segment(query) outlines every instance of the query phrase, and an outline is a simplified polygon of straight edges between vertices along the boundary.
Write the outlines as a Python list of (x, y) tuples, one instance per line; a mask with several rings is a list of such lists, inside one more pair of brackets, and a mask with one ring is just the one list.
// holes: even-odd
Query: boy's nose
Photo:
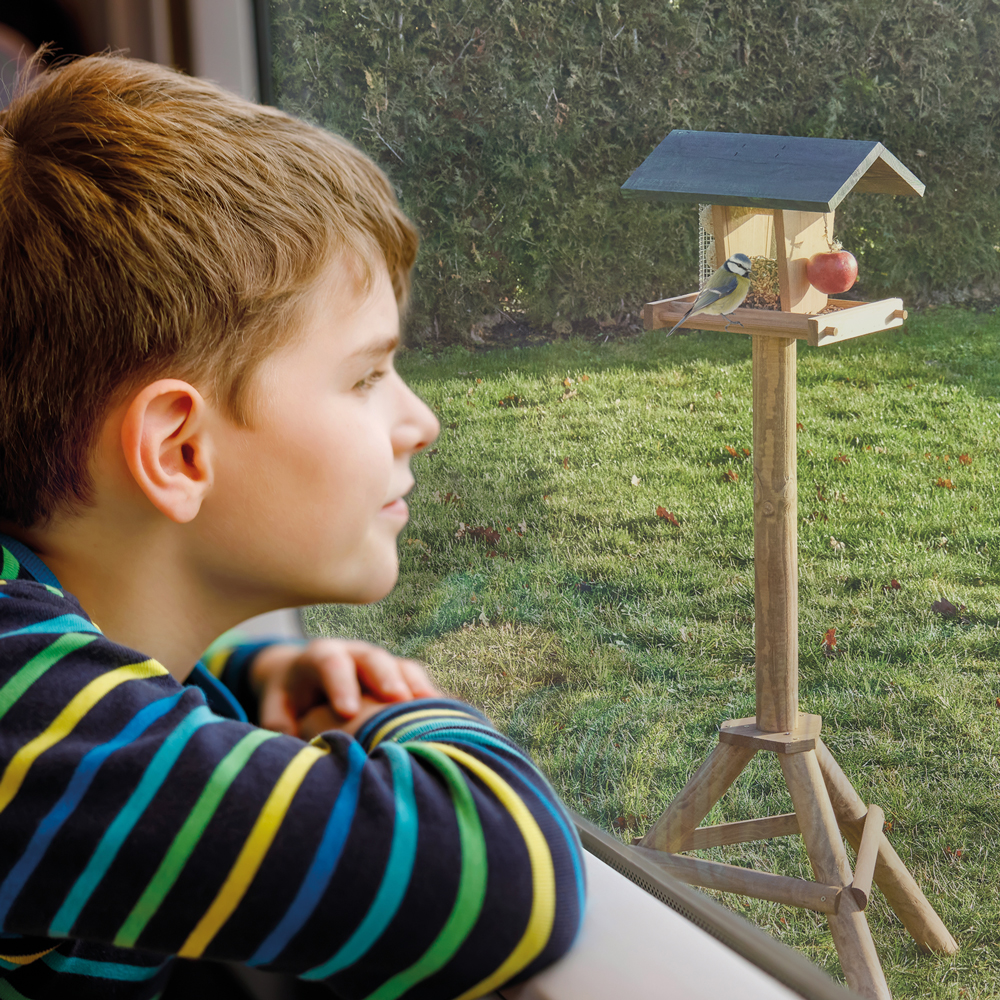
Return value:
[(397, 452), (418, 452), (431, 444), (440, 434), (440, 423), (429, 407), (404, 383), (403, 387), (406, 399), (404, 404), (406, 412), (394, 436), (394, 441)]

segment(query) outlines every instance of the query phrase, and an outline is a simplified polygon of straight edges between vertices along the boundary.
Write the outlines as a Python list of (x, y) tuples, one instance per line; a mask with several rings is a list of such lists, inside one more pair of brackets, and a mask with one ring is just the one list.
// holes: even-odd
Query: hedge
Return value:
[(910, 303), (1000, 294), (1000, 171), (996, 138), (1000, 112), (1000, 6), (990, 0), (739, 0), (638, 0), (628, 4), (555, 0), (338, 0), (271, 0), (273, 72), (278, 104), (349, 137), (381, 164), (422, 234), (410, 328), (417, 339), (455, 339), (488, 313), (520, 311), (533, 324), (635, 314), (644, 301), (694, 288), (697, 262), (696, 210), (624, 200), (617, 189), (668, 131), (678, 128), (880, 140), (928, 185), (924, 199), (854, 194), (838, 210), (837, 235), (858, 258), (864, 293), (901, 295)]

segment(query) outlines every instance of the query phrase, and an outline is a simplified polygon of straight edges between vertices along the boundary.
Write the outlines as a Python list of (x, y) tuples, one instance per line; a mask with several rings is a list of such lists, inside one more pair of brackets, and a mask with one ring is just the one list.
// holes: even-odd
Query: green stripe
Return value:
[(256, 729), (241, 739), (217, 765), (185, 822), (175, 837), (156, 872), (115, 937), (114, 944), (119, 947), (132, 947), (175, 883), (217, 809), (224, 795), (258, 746), (280, 734), (268, 730)]
[(11, 581), (16, 580), (20, 569), (20, 564), (12, 552), (3, 546), (3, 564), (0, 570), (0, 578)]
[(60, 636), (51, 644), (26, 663), (14, 675), (0, 690), (0, 720), (33, 683), (62, 658), (98, 638), (96, 634), (68, 632)]
[(0, 1000), (29, 1000), (27, 998), (5, 980), (7, 979), (0, 978)]
[(487, 863), (484, 834), (472, 796), (462, 770), (446, 755), (434, 748), (413, 743), (405, 745), (407, 751), (424, 759), (440, 772), (450, 790), (455, 806), (461, 851), (461, 870), (458, 889), (453, 909), (437, 938), (415, 963), (386, 982), (369, 996), (366, 1000), (394, 1000), (419, 982), (442, 968), (461, 946), (474, 926), (483, 907), (487, 878)]

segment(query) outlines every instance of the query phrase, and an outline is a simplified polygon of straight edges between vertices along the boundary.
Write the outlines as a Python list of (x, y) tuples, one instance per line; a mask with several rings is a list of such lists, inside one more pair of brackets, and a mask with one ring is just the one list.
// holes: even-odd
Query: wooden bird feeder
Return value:
[[(649, 200), (711, 205), (717, 267), (737, 251), (754, 258), (776, 255), (781, 311), (741, 307), (728, 316), (697, 315), (689, 323), (699, 329), (726, 329), (752, 336), (753, 466), (756, 716), (722, 722), (716, 747), (635, 849), (688, 883), (814, 909), (827, 915), (848, 985), (864, 997), (891, 1000), (864, 912), (874, 883), (921, 948), (953, 955), (959, 948), (884, 834), (882, 809), (864, 803), (821, 739), (821, 717), (798, 712), (798, 605), (796, 463), (796, 340), (817, 347), (901, 326), (907, 315), (899, 298), (864, 303), (828, 297), (808, 283), (805, 264), (814, 253), (831, 250), (835, 209), (851, 191), (922, 196), (925, 186), (878, 142), (673, 130), (622, 186), (623, 195)], [(776, 754), (796, 811), (788, 814), (706, 827), (698, 826), (758, 750)], [(812, 882), (677, 855), (681, 852), (801, 833), (816, 879)], [(646, 304), (643, 323), (647, 329), (671, 327), (683, 316), (698, 292)], [(852, 872), (841, 833), (858, 853)]]

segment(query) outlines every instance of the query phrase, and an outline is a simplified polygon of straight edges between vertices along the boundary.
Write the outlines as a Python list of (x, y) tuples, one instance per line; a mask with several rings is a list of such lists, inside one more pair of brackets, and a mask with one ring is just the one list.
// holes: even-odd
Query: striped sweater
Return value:
[[(0, 1000), (63, 998), (152, 1000), (164, 989), (173, 956), (232, 960), (328, 983), (338, 996), (354, 998), (472, 998), (535, 972), (568, 950), (580, 923), (585, 892), (580, 847), (565, 810), (527, 756), (466, 704), (437, 698), (394, 705), (370, 719), (355, 738), (332, 730), (310, 744), (251, 725), (234, 693), (200, 665), (182, 686), (157, 662), (108, 640), (32, 551), (4, 536), (0, 588)], [(236, 649), (214, 663), (236, 693), (253, 649)]]

